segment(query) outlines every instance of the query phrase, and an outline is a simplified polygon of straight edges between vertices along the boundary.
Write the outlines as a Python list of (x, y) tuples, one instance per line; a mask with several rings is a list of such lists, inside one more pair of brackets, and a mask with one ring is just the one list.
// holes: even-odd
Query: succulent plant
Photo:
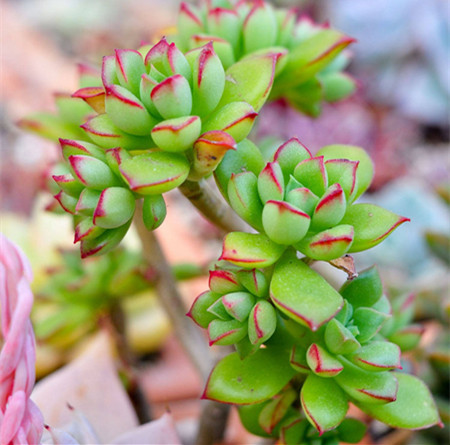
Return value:
[[(187, 179), (197, 181), (210, 174), (217, 166), (224, 154), (247, 136), (259, 109), (267, 98), (273, 82), (273, 75), (279, 54), (272, 51), (250, 57), (225, 71), (211, 44), (207, 44), (184, 55), (173, 43), (169, 44), (164, 38), (155, 45), (136, 50), (116, 50), (115, 55), (104, 57), (101, 76), (102, 86), (84, 87), (73, 94), (73, 98), (82, 99), (97, 113), (81, 125), (86, 137), (82, 140), (60, 139), (65, 165), (58, 164), (53, 178), (59, 187), (55, 197), (65, 211), (75, 216), (75, 242), (80, 241), (82, 257), (106, 252), (115, 247), (126, 233), (135, 210), (135, 201), (143, 198), (144, 221), (148, 229), (154, 230), (163, 222), (166, 212), (162, 194), (179, 186)], [(260, 82), (247, 86), (245, 76), (258, 71)], [(225, 80), (234, 75), (234, 81)]]
[[(265, 436), (290, 437), (288, 443), (308, 443), (306, 419), (320, 435), (334, 430), (331, 436), (323, 436), (324, 444), (340, 433), (340, 425), (350, 421), (345, 419), (350, 402), (380, 421), (397, 427), (419, 429), (439, 423), (439, 416), (428, 389), (417, 377), (399, 372), (401, 352), (400, 347), (382, 334), (392, 317), (392, 310), (388, 299), (383, 291), (379, 274), (375, 268), (364, 270), (356, 279), (346, 281), (338, 293), (321, 277), (290, 252), (280, 260), (270, 278), (270, 272), (266, 271), (222, 267), (210, 272), (210, 291), (199, 296), (188, 313), (200, 326), (207, 327), (211, 344), (235, 344), (238, 351), (221, 360), (213, 370), (207, 383), (203, 397), (224, 402), (242, 405), (239, 409), (244, 425), (252, 432)], [(262, 304), (272, 307), (258, 313), (257, 306)], [(332, 300), (335, 305), (331, 314), (327, 312)], [(296, 307), (288, 307), (287, 300), (295, 302)], [(254, 331), (261, 333), (260, 339), (255, 338)], [(308, 310), (314, 319), (308, 321)], [(283, 304), (276, 298), (282, 294)]]
[[(282, 443), (336, 445), (338, 441), (357, 442), (365, 433), (363, 424), (346, 416), (351, 402), (376, 419), (394, 427), (418, 429), (440, 424), (439, 414), (427, 387), (417, 378), (401, 371), (401, 351), (415, 347), (422, 329), (411, 325), (410, 297), (396, 301), (393, 310), (374, 267), (350, 277), (338, 291), (310, 264), (315, 261), (339, 262), (345, 254), (371, 249), (409, 219), (374, 205), (356, 201), (370, 185), (373, 175), (373, 163), (361, 147), (329, 144), (314, 155), (294, 137), (280, 146), (269, 160), (248, 137), (257, 114), (267, 100), (283, 98), (300, 111), (313, 115), (319, 114), (321, 100), (340, 100), (354, 90), (354, 82), (342, 72), (348, 57), (342, 50), (354, 40), (326, 26), (319, 26), (289, 10), (277, 10), (262, 0), (206, 0), (199, 9), (182, 2), (177, 33), (137, 49), (119, 49), (103, 59), (101, 73), (72, 95), (72, 100), (83, 101), (93, 110), (89, 116), (80, 111), (70, 124), (82, 123), (76, 137), (62, 132), (60, 142), (64, 160), (53, 174), (56, 201), (75, 219), (75, 242), (80, 242), (82, 257), (106, 253), (117, 246), (132, 223), (137, 201), (142, 208), (143, 225), (150, 231), (160, 226), (167, 214), (163, 194), (187, 183), (194, 184), (213, 174), (218, 188), (237, 215), (254, 228), (255, 232), (229, 231), (224, 238), (222, 253), (210, 275), (209, 290), (196, 298), (188, 314), (200, 326), (208, 329), (210, 345), (234, 345), (237, 350), (219, 361), (210, 375), (202, 398), (239, 405), (242, 423), (253, 433), (280, 439)], [(79, 289), (82, 301), (112, 283), (114, 293), (125, 273), (125, 284), (140, 286), (142, 282), (128, 279), (127, 258), (106, 267), (107, 276), (101, 274), (103, 262)], [(169, 283), (167, 311), (176, 311), (182, 306)], [(66, 279), (77, 275), (70, 266), (61, 283), (56, 279), (54, 288), (66, 295)], [(56, 128), (64, 123), (63, 108)], [(182, 325), (178, 311), (172, 318)], [(153, 253), (165, 262), (157, 247)], [(170, 271), (157, 279), (170, 279)], [(187, 350), (192, 346), (180, 336)]]
[(238, 150), (226, 158), (215, 173), (219, 187), (235, 212), (262, 234), (257, 236), (261, 247), (260, 251), (245, 252), (246, 239), (256, 239), (255, 235), (232, 233), (225, 238), (222, 258), (239, 265), (245, 262), (253, 267), (264, 261), (264, 267), (273, 264), (282, 254), (284, 246), (293, 246), (308, 257), (317, 260), (333, 260), (349, 252), (356, 252), (373, 247), (384, 239), (399, 225), (408, 219), (374, 205), (354, 202), (369, 186), (373, 176), (373, 165), (367, 154), (359, 147), (340, 145), (324, 146), (314, 157), (297, 139), (293, 138), (280, 146), (270, 161), (262, 169), (263, 161), (259, 153), (260, 163), (242, 171), (239, 164), (243, 158), (251, 156), (248, 143), (238, 145)]
[(320, 112), (321, 101), (338, 101), (355, 91), (355, 82), (350, 76), (342, 72), (349, 60), (349, 55), (342, 51), (355, 40), (326, 25), (315, 24), (309, 17), (299, 14), (295, 8), (287, 9), (273, 7), (270, 3), (260, 0), (256, 1), (238, 0), (204, 1), (199, 8), (187, 2), (181, 2), (176, 35), (169, 37), (184, 50), (191, 50), (211, 41), (226, 68), (250, 54), (267, 51), (267, 47), (281, 52), (282, 57), (275, 73), (275, 80), (271, 98), (286, 98), (296, 109), (310, 115), (317, 116)]

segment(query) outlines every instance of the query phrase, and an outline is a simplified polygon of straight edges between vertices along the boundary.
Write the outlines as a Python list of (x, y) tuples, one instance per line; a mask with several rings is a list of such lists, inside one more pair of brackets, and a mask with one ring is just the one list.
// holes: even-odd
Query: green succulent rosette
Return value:
[[(354, 146), (332, 145), (324, 147), (314, 156), (294, 137), (278, 148), (270, 161), (264, 166), (261, 155), (247, 140), (240, 144), (236, 152), (226, 157), (216, 172), (216, 179), (219, 187), (235, 212), (262, 234), (258, 237), (262, 250), (256, 253), (254, 239), (256, 235), (232, 233), (225, 237), (222, 258), (243, 267), (268, 266), (276, 262), (283, 252), (283, 247), (292, 246), (306, 256), (315, 260), (332, 260), (349, 253), (368, 249), (378, 244), (407, 219), (375, 205), (355, 203), (356, 199), (369, 187), (373, 176), (373, 163), (363, 149)], [(252, 163), (247, 165), (247, 159), (253, 158)]]
[(180, 7), (176, 35), (170, 37), (184, 51), (199, 47), (211, 41), (224, 66), (228, 67), (249, 55), (253, 55), (270, 49), (282, 52), (283, 56), (276, 70), (274, 87), (271, 95), (273, 99), (284, 97), (298, 110), (309, 115), (317, 116), (320, 112), (322, 101), (337, 101), (353, 93), (355, 89), (355, 81), (348, 75), (342, 71), (349, 61), (349, 55), (343, 50), (355, 40), (326, 25), (315, 24), (310, 18), (300, 14), (296, 9), (275, 8), (268, 2), (262, 1), (228, 0), (202, 1), (199, 7), (183, 1)]
[[(53, 178), (57, 186), (53, 188), (55, 197), (63, 210), (75, 217), (75, 242), (80, 242), (82, 257), (105, 253), (115, 247), (127, 232), (135, 210), (136, 200), (143, 200), (144, 225), (151, 231), (160, 226), (167, 214), (163, 194), (181, 185), (185, 180), (198, 181), (212, 173), (228, 150), (234, 150), (237, 144), (248, 135), (259, 110), (269, 94), (279, 54), (272, 51), (235, 64), (226, 71), (210, 43), (183, 54), (174, 43), (169, 44), (164, 38), (155, 45), (143, 47), (138, 50), (116, 50), (115, 55), (104, 57), (100, 85), (85, 86), (72, 95), (72, 99), (91, 108), (91, 113), (81, 127), (83, 135), (77, 139), (60, 139), (64, 161), (55, 168)], [(246, 76), (254, 76), (258, 71), (259, 81), (249, 85)]]
[[(347, 281), (338, 292), (291, 252), (283, 255), (274, 268), (249, 270), (220, 264), (210, 274), (210, 290), (197, 298), (188, 314), (202, 327), (207, 327), (211, 344), (223, 345), (234, 344), (237, 351), (222, 359), (213, 370), (207, 382), (203, 397), (239, 405), (239, 414), (244, 425), (253, 434), (281, 439), (282, 443), (321, 443), (358, 442), (364, 434), (366, 426), (346, 417), (351, 402), (375, 418), (394, 427), (417, 429), (425, 428), (440, 422), (436, 406), (426, 385), (415, 377), (401, 372), (401, 348), (391, 340), (392, 324), (402, 323), (393, 312), (388, 299), (384, 293), (378, 271), (374, 267), (361, 272), (358, 277)], [(257, 306), (271, 306), (270, 311), (265, 308), (258, 317)], [(260, 331), (261, 336), (258, 340), (253, 333)]]

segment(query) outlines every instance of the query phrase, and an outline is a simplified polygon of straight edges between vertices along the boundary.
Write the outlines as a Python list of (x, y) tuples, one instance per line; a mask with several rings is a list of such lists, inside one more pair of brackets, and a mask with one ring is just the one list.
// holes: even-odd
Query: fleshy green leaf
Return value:
[[(327, 145), (329, 146), (322, 147), (317, 154), (317, 156), (324, 156), (325, 161), (336, 159), (345, 159), (358, 162), (356, 173), (356, 189), (355, 193), (352, 193), (350, 202), (352, 202), (360, 196), (369, 186), (372, 181), (374, 173), (374, 167), (371, 159), (365, 150), (357, 146), (345, 145)], [(342, 182), (339, 178), (338, 170), (334, 169), (328, 173), (330, 173), (331, 184), (335, 181)]]
[(314, 427), (318, 430), (320, 434), (335, 428), (343, 421), (348, 410), (348, 400), (346, 395), (332, 379), (325, 379), (310, 373), (303, 385), (301, 392), (301, 404), (307, 418)]
[(285, 247), (272, 242), (268, 237), (262, 234), (252, 234), (240, 232), (232, 232), (225, 236), (223, 244), (223, 250), (220, 259), (228, 261), (236, 265), (247, 269), (251, 269), (255, 267), (262, 268), (267, 267), (273, 264), (280, 258), (284, 251)]
[(398, 383), (394, 373), (390, 372), (368, 372), (354, 365), (342, 358), (344, 365), (344, 370), (335, 377), (336, 382), (340, 385), (343, 390), (356, 400), (363, 403), (375, 404), (379, 405), (388, 403), (396, 400), (397, 395)]
[(343, 300), (339, 293), (321, 276), (310, 268), (302, 261), (293, 256), (287, 256), (278, 262), (275, 268), (270, 288), (271, 297), (278, 309), (299, 323), (308, 327), (313, 330), (317, 330), (320, 326), (330, 319), (339, 311), (343, 304)]
[(383, 290), (381, 280), (377, 268), (373, 266), (361, 272), (360, 272), (357, 278), (346, 281), (340, 290), (341, 295), (355, 308), (362, 307), (369, 307), (376, 303), (381, 298)]
[(337, 429), (338, 437), (341, 441), (348, 443), (359, 443), (363, 438), (366, 432), (367, 428), (365, 424), (359, 420), (354, 418), (346, 418), (342, 422)]
[(371, 248), (383, 241), (391, 232), (401, 224), (410, 220), (401, 216), (375, 205), (363, 203), (351, 205), (340, 224), (348, 224), (354, 226), (354, 240), (349, 252), (357, 252)]
[(351, 356), (352, 362), (364, 369), (371, 371), (383, 371), (397, 368), (401, 368), (400, 361), (401, 352), (399, 347), (396, 344), (384, 341), (375, 341), (363, 346), (361, 349)]
[(152, 152), (135, 156), (122, 162), (120, 166), (120, 173), (130, 187), (132, 191), (145, 195), (160, 194), (173, 189), (182, 184), (187, 177), (189, 170), (189, 163), (183, 155), (175, 153), (157, 152)]
[(225, 87), (221, 101), (219, 105), (223, 106), (230, 102), (243, 101), (248, 103), (257, 111), (259, 111), (268, 97), (273, 83), (275, 72), (276, 63), (281, 54), (276, 52), (253, 56), (248, 56), (230, 67), (226, 72), (226, 78)]
[(219, 401), (224, 403), (243, 404), (259, 403), (274, 396), (285, 386), (296, 373), (292, 368), (286, 365), (288, 358), (288, 352), (277, 348), (272, 349), (266, 348), (258, 351), (242, 360), (239, 357), (238, 353), (232, 353), (220, 361), (211, 372), (202, 398)]
[(228, 196), (227, 192), (228, 188), (228, 183), (232, 174), (236, 174), (247, 171), (251, 171), (256, 175), (258, 175), (264, 166), (264, 161), (261, 153), (256, 145), (252, 142), (246, 139), (237, 144), (237, 149), (228, 151), (214, 173), (217, 185), (223, 196), (228, 200)]
[(427, 428), (440, 423), (439, 415), (434, 401), (429, 390), (423, 382), (417, 378), (411, 375), (400, 373), (393, 373), (397, 379), (399, 386), (396, 401), (387, 404), (381, 405), (358, 403), (358, 406), (364, 411), (380, 421), (397, 428), (418, 429)]

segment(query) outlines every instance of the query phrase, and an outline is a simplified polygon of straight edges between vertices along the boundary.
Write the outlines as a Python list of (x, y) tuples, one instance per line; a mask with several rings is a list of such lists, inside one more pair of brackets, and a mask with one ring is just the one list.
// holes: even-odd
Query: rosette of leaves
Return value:
[[(84, 100), (98, 113), (81, 126), (93, 142), (105, 149), (120, 147), (128, 151), (137, 150), (146, 152), (137, 154), (134, 164), (144, 164), (152, 153), (145, 150), (154, 149), (166, 153), (169, 159), (188, 161), (179, 182), (189, 177), (197, 180), (212, 172), (226, 151), (231, 149), (248, 135), (258, 111), (266, 99), (272, 85), (275, 66), (280, 54), (275, 52), (267, 52), (235, 65), (226, 72), (211, 43), (183, 54), (174, 43), (170, 43), (164, 38), (153, 46), (148, 45), (136, 50), (126, 49), (116, 50), (114, 56), (104, 56), (101, 75), (102, 86), (82, 88), (73, 95)], [(130, 189), (137, 190), (150, 189), (152, 182), (150, 177), (143, 184), (135, 178), (129, 180)], [(244, 77), (255, 77), (258, 72), (259, 82), (244, 85)], [(128, 172), (124, 176), (132, 176), (133, 170), (128, 173), (129, 166), (120, 165), (121, 170)], [(178, 184), (169, 183), (166, 187), (175, 188)], [(232, 82), (229, 76), (235, 76)]]
[[(342, 440), (352, 442), (352, 437), (346, 437), (349, 419), (345, 419), (351, 402), (373, 417), (394, 427), (417, 429), (426, 428), (440, 422), (436, 407), (427, 387), (416, 377), (399, 372), (401, 351), (398, 345), (387, 340), (380, 331), (391, 317), (391, 306), (383, 291), (380, 278), (375, 267), (364, 271), (355, 279), (346, 281), (338, 293), (321, 277), (290, 253), (283, 256), (273, 271), (268, 291), (266, 284), (264, 296), (277, 312), (275, 330), (259, 346), (243, 355), (237, 337), (236, 352), (222, 359), (213, 370), (208, 380), (203, 397), (244, 406), (239, 408), (242, 422), (252, 433), (281, 439), (282, 443), (307, 443), (312, 440), (311, 427), (316, 430), (326, 444)], [(211, 273), (210, 287), (221, 292), (202, 294), (195, 302), (189, 314), (201, 325), (214, 323), (218, 318), (215, 310), (227, 301), (227, 286), (241, 285), (238, 276), (243, 270), (220, 268)], [(329, 308), (332, 300), (336, 305), (333, 313), (326, 319), (314, 319), (315, 325), (305, 319), (308, 312), (313, 316), (326, 316), (321, 307)], [(297, 276), (304, 266), (311, 271), (308, 277)], [(364, 428), (354, 425), (361, 431), (353, 437), (356, 443), (364, 433)], [(233, 332), (223, 338), (232, 339)]]
[(49, 271), (48, 279), (37, 291), (37, 304), (34, 310), (33, 320), (38, 340), (52, 346), (68, 348), (77, 342), (87, 334), (95, 330), (99, 319), (117, 299), (134, 295), (148, 288), (152, 283), (152, 275), (143, 265), (141, 256), (123, 249), (118, 249), (113, 252), (98, 258), (82, 261), (76, 251), (61, 251), (62, 265), (56, 269)]
[(315, 260), (333, 260), (349, 252), (356, 252), (368, 249), (378, 244), (407, 219), (375, 205), (355, 203), (356, 199), (369, 187), (373, 176), (373, 163), (363, 149), (354, 146), (332, 145), (324, 147), (314, 156), (295, 137), (280, 146), (273, 156), (271, 161), (264, 165), (262, 158), (255, 146), (247, 141), (239, 144), (237, 152), (225, 157), (215, 174), (219, 187), (235, 212), (262, 234), (257, 235), (234, 232), (225, 237), (222, 258), (241, 267), (266, 267), (275, 263), (287, 246), (293, 246), (306, 256)]
[(184, 50), (192, 49), (212, 41), (215, 50), (226, 68), (250, 54), (256, 54), (269, 49), (283, 52), (282, 60), (277, 68), (275, 82), (271, 98), (284, 97), (298, 110), (309, 115), (318, 116), (322, 101), (337, 101), (353, 93), (355, 89), (355, 82), (350, 76), (342, 72), (349, 60), (349, 55), (342, 51), (355, 40), (326, 25), (317, 25), (309, 17), (301, 16), (296, 9), (275, 8), (268, 2), (263, 1), (227, 0), (208, 0), (201, 2), (200, 8), (185, 2), (181, 2), (176, 35), (170, 37)]
[[(151, 310), (155, 300), (146, 296), (144, 306), (139, 302), (139, 296), (154, 285), (155, 273), (150, 267), (146, 266), (140, 254), (119, 248), (103, 256), (82, 260), (76, 251), (61, 251), (62, 264), (57, 268), (49, 270), (47, 279), (36, 291), (37, 303), (33, 310), (33, 322), (38, 340), (43, 343), (54, 347), (66, 349), (74, 345), (98, 328), (100, 319), (106, 315), (116, 305), (133, 300), (144, 311)], [(183, 280), (205, 274), (203, 268), (189, 264), (178, 264), (173, 266), (173, 272), (176, 279)], [(123, 304), (126, 315), (135, 305), (131, 304)]]
[(242, 357), (246, 356), (255, 351), (272, 336), (275, 331), (277, 322), (276, 310), (269, 299), (270, 271), (255, 269), (249, 270), (225, 265), (209, 272), (209, 291), (203, 293), (196, 298), (188, 314), (200, 327), (207, 328), (210, 345), (230, 345), (234, 344)]
[[(174, 45), (163, 39), (155, 45), (136, 50), (116, 50), (115, 56), (108, 56), (103, 59), (101, 86), (81, 88), (73, 96), (88, 103), (96, 113), (81, 126), (90, 141), (60, 139), (66, 166), (58, 166), (58, 173), (52, 177), (60, 188), (55, 196), (63, 209), (76, 216), (75, 242), (80, 241), (82, 257), (106, 252), (116, 246), (127, 232), (135, 209), (135, 201), (142, 198), (144, 222), (149, 231), (159, 227), (166, 215), (166, 206), (162, 194), (179, 186), (187, 179), (197, 181), (208, 175), (216, 168), (226, 151), (235, 149), (236, 144), (247, 136), (259, 109), (263, 104), (271, 89), (278, 53), (272, 52), (257, 55), (234, 65), (225, 71), (211, 44), (190, 51), (185, 55)], [(248, 85), (246, 79), (258, 76), (258, 81)]]

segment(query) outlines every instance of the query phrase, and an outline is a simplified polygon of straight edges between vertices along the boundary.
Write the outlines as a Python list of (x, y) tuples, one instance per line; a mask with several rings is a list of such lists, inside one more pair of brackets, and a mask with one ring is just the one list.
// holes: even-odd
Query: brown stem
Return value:
[(196, 440), (196, 445), (209, 445), (221, 442), (223, 439), (230, 410), (230, 405), (209, 400), (204, 402), (202, 409), (202, 413)]
[(150, 407), (141, 387), (137, 373), (135, 368), (136, 364), (136, 358), (130, 347), (125, 334), (125, 324), (126, 322), (122, 306), (119, 301), (115, 300), (109, 305), (107, 323), (106, 327), (112, 335), (121, 364), (122, 370), (125, 374), (128, 381), (128, 394), (132, 403), (140, 423), (141, 424), (147, 423), (151, 420)]
[(215, 225), (227, 233), (234, 231), (248, 231), (249, 227), (218, 195), (204, 180), (198, 182), (190, 181), (185, 181), (179, 188), (182, 193), (199, 211), (206, 218)]
[[(156, 270), (156, 290), (161, 303), (171, 320), (177, 337), (189, 357), (198, 370), (205, 382), (214, 362), (211, 352), (204, 338), (193, 322), (185, 316), (186, 310), (176, 285), (175, 278), (163, 252), (154, 233), (147, 230), (142, 219), (142, 204), (138, 201), (136, 210), (135, 221), (137, 231), (142, 243), (143, 255), (148, 264)], [(197, 444), (208, 445), (219, 442), (223, 439), (229, 412), (229, 406), (212, 401), (207, 401), (203, 407), (196, 442)]]
[(156, 289), (161, 304), (170, 318), (177, 337), (185, 351), (199, 372), (203, 379), (206, 379), (212, 366), (213, 362), (209, 348), (203, 336), (199, 330), (194, 324), (186, 315), (186, 310), (181, 296), (176, 285), (175, 278), (171, 269), (156, 237), (154, 232), (148, 231), (143, 223), (142, 214), (142, 204), (137, 202), (135, 221), (136, 228), (142, 244), (142, 251), (144, 259), (154, 270), (156, 274)]

